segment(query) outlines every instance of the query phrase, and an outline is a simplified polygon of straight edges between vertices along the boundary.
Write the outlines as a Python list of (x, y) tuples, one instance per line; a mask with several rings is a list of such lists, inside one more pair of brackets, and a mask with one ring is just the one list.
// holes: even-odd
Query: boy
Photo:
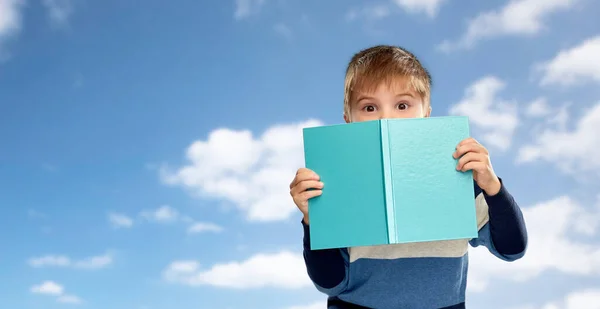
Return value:
[[(471, 137), (459, 143), (452, 155), (458, 159), (457, 170), (473, 170), (478, 229), (478, 237), (470, 240), (456, 240), (336, 249), (310, 250), (308, 207), (308, 199), (322, 194), (324, 187), (316, 173), (305, 168), (299, 169), (290, 186), (290, 192), (296, 205), (304, 215), (302, 222), (304, 229), (304, 258), (309, 276), (318, 290), (328, 295), (328, 308), (340, 309), (345, 308), (437, 308), (454, 309), (465, 308), (465, 295), (468, 264), (468, 245), (476, 247), (483, 244), (495, 256), (506, 261), (513, 261), (524, 256), (527, 244), (527, 236), (521, 210), (494, 171), (486, 148)], [(359, 52), (351, 59), (346, 72), (344, 104), (344, 119), (347, 123), (385, 118), (404, 118), (429, 117), (431, 112), (430, 99), (431, 76), (415, 56), (402, 48), (390, 46), (376, 46)]]

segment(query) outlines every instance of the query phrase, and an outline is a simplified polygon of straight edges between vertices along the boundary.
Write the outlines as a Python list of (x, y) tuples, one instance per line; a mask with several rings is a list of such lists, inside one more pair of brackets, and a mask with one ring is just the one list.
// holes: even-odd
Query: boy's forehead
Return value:
[(410, 78), (403, 76), (394, 76), (381, 79), (373, 79), (365, 78), (361, 80), (353, 87), (353, 91), (357, 94), (372, 94), (379, 91), (391, 92), (392, 93), (416, 93)]

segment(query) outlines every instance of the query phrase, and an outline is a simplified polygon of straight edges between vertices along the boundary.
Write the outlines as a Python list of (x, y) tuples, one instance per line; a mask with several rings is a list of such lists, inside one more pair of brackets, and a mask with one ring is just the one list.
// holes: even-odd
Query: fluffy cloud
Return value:
[(42, 0), (42, 4), (46, 7), (47, 11), (48, 17), (52, 24), (56, 26), (64, 26), (67, 22), (73, 11), (72, 0)]
[(36, 218), (46, 218), (47, 216), (47, 215), (41, 212), (34, 209), (28, 209), (27, 213), (29, 217)]
[(562, 306), (556, 303), (548, 304), (545, 309), (556, 309), (560, 308), (569, 309), (600, 309), (600, 289), (596, 288), (597, 289), (588, 289), (572, 293), (568, 295), (564, 301)]
[(549, 16), (555, 13), (569, 9), (579, 2), (576, 0), (510, 0), (506, 5), (501, 8), (495, 10), (484, 12), (469, 21), (466, 32), (462, 37), (455, 42), (445, 41), (439, 46), (442, 51), (450, 51), (458, 49), (472, 48), (480, 39), (502, 36), (514, 35), (515, 36), (530, 36), (538, 33), (545, 28), (545, 24)]
[[(210, 222), (202, 222), (196, 221), (190, 217), (181, 213), (176, 209), (168, 205), (162, 205), (155, 209), (151, 210), (144, 210), (139, 213), (140, 220), (143, 220), (150, 223), (165, 224), (183, 223), (188, 225), (187, 233), (194, 234), (206, 232), (215, 232), (215, 233), (223, 231), (223, 227)], [(123, 214), (109, 214), (109, 220), (113, 226), (120, 227), (131, 227), (133, 224), (133, 219)]]
[(600, 248), (597, 244), (589, 243), (581, 239), (597, 237), (600, 224), (600, 200), (595, 207), (584, 207), (567, 196), (562, 196), (530, 207), (525, 207), (523, 211), (528, 231), (529, 240), (528, 251), (523, 258), (511, 263), (504, 262), (493, 256), (485, 248), (480, 247), (470, 250), (470, 274), (468, 286), (470, 291), (479, 292), (486, 290), (491, 282), (499, 279), (522, 282), (535, 278), (545, 271), (559, 271), (567, 274), (579, 276), (600, 276)]
[(61, 255), (47, 255), (39, 257), (32, 258), (28, 260), (28, 264), (32, 267), (38, 268), (45, 267), (71, 267), (79, 269), (97, 269), (104, 268), (112, 264), (113, 260), (112, 255), (108, 254), (103, 255), (90, 257), (79, 260), (73, 260), (67, 256)]
[(596, 105), (586, 110), (582, 117), (576, 122), (574, 128), (569, 131), (564, 124), (569, 116), (564, 108), (551, 122), (562, 124), (556, 127), (549, 126), (542, 131), (535, 134), (534, 141), (530, 144), (521, 147), (518, 153), (517, 163), (544, 161), (554, 164), (563, 172), (576, 176), (581, 176), (580, 173), (595, 172), (600, 172), (600, 133), (600, 101)]
[(289, 185), (297, 169), (304, 166), (303, 151), (302, 128), (321, 125), (320, 121), (311, 120), (300, 123), (274, 126), (268, 129), (260, 136), (255, 138), (249, 130), (218, 129), (210, 133), (207, 140), (199, 140), (192, 143), (187, 150), (188, 164), (173, 171), (166, 167), (161, 170), (162, 181), (170, 185), (180, 186), (202, 197), (224, 199), (233, 203), (246, 213), (248, 219), (254, 221), (271, 221), (288, 219), (297, 209), (289, 195)]
[(233, 262), (217, 264), (206, 270), (201, 269), (198, 261), (176, 261), (171, 263), (163, 273), (163, 278), (169, 282), (193, 286), (209, 285), (237, 289), (247, 289), (268, 287), (272, 288), (295, 289), (312, 286), (308, 277), (302, 255), (285, 251), (269, 254), (257, 254), (242, 262)]
[(435, 17), (437, 14), (441, 6), (447, 0), (393, 0), (394, 3), (401, 8), (410, 13), (424, 13), (430, 17)]
[(549, 302), (542, 306), (537, 306), (533, 305), (527, 306), (523, 306), (515, 309), (600, 309), (600, 288), (592, 288), (583, 290), (572, 292), (566, 296), (564, 300), (560, 301)]
[(278, 23), (273, 26), (273, 30), (279, 35), (280, 35), (286, 39), (290, 40), (290, 38), (291, 40), (293, 35), (292, 31), (289, 26), (288, 26), (284, 23)]
[(265, 0), (235, 0), (235, 6), (234, 19), (239, 20), (244, 19), (252, 15), (259, 13), (261, 8), (265, 5)]
[(77, 261), (73, 262), (73, 267), (83, 269), (95, 269), (104, 268), (113, 263), (113, 259), (112, 255), (108, 254), (105, 254), (105, 255), (89, 257), (82, 260)]
[(346, 15), (346, 19), (349, 21), (360, 19), (373, 20), (381, 19), (389, 16), (393, 12), (394, 6), (410, 14), (424, 14), (431, 18), (436, 16), (442, 4), (448, 0), (392, 0), (388, 3), (372, 3), (363, 6), (359, 9), (355, 8), (350, 9)]
[(133, 226), (133, 220), (129, 217), (125, 215), (121, 214), (113, 213), (109, 213), (108, 215), (108, 219), (112, 226), (118, 228), (128, 228)]
[(46, 281), (42, 283), (31, 287), (30, 291), (35, 294), (40, 294), (52, 296), (56, 296), (57, 302), (75, 304), (79, 304), (83, 301), (78, 297), (74, 295), (64, 294), (65, 290), (63, 286), (53, 281)]
[(82, 300), (78, 297), (74, 295), (62, 295), (57, 298), (57, 301), (61, 303), (74, 304), (81, 304), (82, 302)]
[(468, 116), (472, 124), (478, 129), (482, 131), (481, 142), (488, 147), (495, 147), (501, 150), (506, 150), (510, 147), (513, 136), (518, 124), (518, 117), (516, 103), (512, 101), (507, 101), (498, 97), (498, 93), (505, 88), (505, 83), (499, 79), (493, 76), (486, 76), (475, 82), (466, 89), (464, 96), (461, 101), (450, 107), (449, 113), (453, 115), (461, 115)]
[(549, 85), (553, 85), (572, 86), (589, 82), (600, 83), (600, 36), (596, 36), (582, 42), (578, 45), (568, 49), (560, 51), (554, 58), (550, 60), (537, 65), (535, 68), (543, 74), (540, 84), (544, 86)]
[(50, 295), (60, 295), (62, 294), (64, 290), (63, 286), (55, 282), (51, 281), (46, 281), (42, 283), (37, 285), (34, 285), (30, 290), (32, 293)]
[(25, 2), (24, 0), (0, 0), (0, 50), (1, 52), (2, 43), (4, 40), (15, 35), (20, 31), (22, 22), (21, 10)]
[(359, 19), (374, 20), (380, 19), (389, 16), (391, 13), (391, 9), (389, 5), (381, 3), (373, 4), (365, 6), (359, 9), (357, 8), (353, 8), (348, 11), (346, 15), (346, 20), (351, 21)]
[(46, 256), (35, 258), (33, 258), (29, 260), (29, 265), (33, 267), (56, 266), (61, 267), (65, 267), (71, 265), (71, 261), (68, 257), (64, 256), (48, 255)]
[(196, 222), (189, 226), (188, 231), (188, 233), (196, 233), (209, 232), (213, 232), (217, 233), (222, 231), (224, 229), (220, 226), (212, 223), (202, 222)]
[(180, 217), (179, 212), (175, 209), (168, 205), (163, 205), (155, 210), (149, 211), (150, 210), (142, 211), (140, 214), (142, 217), (151, 222), (164, 223), (171, 223), (177, 221)]
[(325, 301), (319, 301), (311, 304), (306, 305), (302, 305), (294, 306), (286, 308), (287, 309), (319, 309), (326, 308), (327, 306), (327, 302)]
[(525, 111), (525, 116), (536, 118), (548, 116), (551, 112), (551, 108), (548, 104), (546, 99), (544, 98), (539, 98), (534, 101), (530, 103), (527, 107)]

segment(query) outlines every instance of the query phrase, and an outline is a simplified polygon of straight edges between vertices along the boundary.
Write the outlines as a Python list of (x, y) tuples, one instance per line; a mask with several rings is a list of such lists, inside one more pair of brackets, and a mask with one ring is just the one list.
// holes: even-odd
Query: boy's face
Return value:
[(410, 87), (406, 80), (400, 80), (389, 87), (387, 83), (381, 83), (374, 92), (363, 92), (357, 91), (354, 95), (350, 104), (350, 115), (344, 115), (344, 118), (347, 123), (352, 122), (357, 122), (390, 118), (421, 118), (430, 116), (431, 108), (425, 105), (419, 94)]

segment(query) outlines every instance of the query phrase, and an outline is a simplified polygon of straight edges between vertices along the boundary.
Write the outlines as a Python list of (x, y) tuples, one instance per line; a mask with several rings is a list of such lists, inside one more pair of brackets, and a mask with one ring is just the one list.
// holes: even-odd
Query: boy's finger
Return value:
[(478, 153), (473, 152), (469, 152), (463, 156), (459, 159), (456, 168), (458, 170), (462, 170), (465, 164), (472, 162), (479, 161), (479, 162), (483, 161), (482, 155)]
[(313, 170), (306, 168), (300, 168), (299, 170), (298, 168), (296, 175), (305, 174), (312, 174), (316, 175), (316, 174)]
[(469, 152), (473, 152), (487, 154), (487, 149), (481, 145), (480, 144), (470, 143), (472, 144), (467, 144), (457, 147), (457, 148), (453, 154), (453, 156), (455, 159), (460, 157), (464, 155), (465, 153)]
[(294, 188), (298, 182), (298, 176), (296, 176), (292, 181), (289, 186), (290, 190)]
[(302, 198), (305, 200), (309, 200), (309, 199), (314, 197), (319, 196), (322, 194), (322, 190), (309, 190), (311, 191), (306, 191), (302, 193)]
[(299, 182), (307, 180), (316, 180), (316, 181), (320, 180), (320, 177), (313, 171), (309, 169), (305, 168), (301, 168), (297, 171), (296, 175), (292, 181), (289, 186), (291, 190), (295, 185), (296, 187)]
[(471, 170), (476, 171), (483, 171), (486, 167), (485, 163), (478, 161), (470, 161), (472, 162), (468, 162), (462, 167), (461, 171), (464, 172)]
[(311, 180), (319, 180), (319, 176), (314, 172), (309, 170), (310, 171), (305, 171), (301, 173), (299, 173), (296, 177), (296, 184), (302, 181)]
[(298, 194), (309, 189), (321, 189), (325, 186), (324, 185), (323, 183), (315, 180), (307, 180), (300, 182), (291, 190), (295, 193)]
[(309, 169), (306, 169), (298, 173), (299, 177), (301, 175), (306, 176), (304, 175), (309, 176), (313, 178), (319, 178), (319, 176), (313, 171)]
[(302, 191), (300, 187), (299, 186), (300, 182), (296, 181), (292, 184), (292, 186), (290, 190), (290, 194), (295, 197), (297, 195)]
[(473, 143), (478, 144), (478, 143), (474, 138), (470, 137), (468, 138), (467, 138), (461, 141), (457, 146), (457, 147), (461, 147), (460, 146)]
[(303, 173), (309, 171), (311, 171), (307, 168), (299, 168), (297, 171), (296, 175), (301, 174), (299, 173)]
[(310, 178), (306, 176), (309, 175), (310, 175), (308, 171), (301, 171), (299, 170), (296, 174), (296, 175), (292, 181), (289, 186), (291, 190), (294, 186), (295, 186), (301, 181), (303, 181), (308, 179)]

